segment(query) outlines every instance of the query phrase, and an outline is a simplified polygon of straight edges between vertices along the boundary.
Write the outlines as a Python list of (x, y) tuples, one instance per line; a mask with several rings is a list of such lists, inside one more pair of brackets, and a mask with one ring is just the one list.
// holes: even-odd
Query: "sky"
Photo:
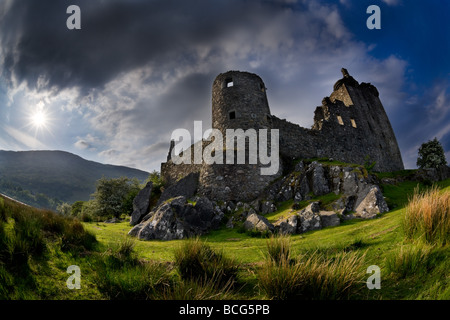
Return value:
[[(185, 128), (193, 132), (193, 121), (202, 120), (204, 130), (211, 124), (211, 84), (218, 74), (231, 70), (247, 71), (258, 74), (265, 82), (271, 113), (307, 128), (312, 126), (315, 107), (332, 92), (333, 84), (342, 77), (340, 70), (344, 66), (358, 82), (369, 82), (375, 85), (394, 129), (406, 168), (415, 168), (419, 145), (436, 137), (441, 141), (450, 163), (450, 27), (450, 1), (442, 0), (419, 1), (407, 0), (335, 0), (190, 0), (0, 0), (0, 150), (61, 150), (75, 153), (87, 159), (104, 163), (129, 166), (147, 171), (158, 170), (167, 156), (171, 134), (176, 128)], [(365, 12), (370, 4), (380, 7), (381, 29), (367, 29), (366, 22), (371, 14)], [(66, 12), (70, 4), (80, 7), (81, 29), (68, 29), (66, 23), (71, 14)]]

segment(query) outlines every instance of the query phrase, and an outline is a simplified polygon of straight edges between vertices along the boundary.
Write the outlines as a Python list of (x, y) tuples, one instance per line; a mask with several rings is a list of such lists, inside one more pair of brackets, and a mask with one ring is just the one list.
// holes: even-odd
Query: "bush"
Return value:
[(435, 139), (422, 144), (418, 152), (417, 166), (420, 168), (437, 168), (443, 166), (447, 164), (443, 147), (437, 139), (438, 138), (433, 138)]
[(216, 252), (198, 238), (189, 239), (183, 243), (180, 247), (175, 250), (175, 264), (178, 269), (180, 275), (183, 280), (204, 281), (214, 279), (221, 284), (225, 284), (230, 281), (233, 282), (237, 279), (238, 265), (234, 260), (228, 258), (221, 252)]
[(445, 245), (450, 239), (450, 192), (447, 191), (442, 193), (435, 186), (422, 193), (416, 188), (412, 197), (406, 207), (403, 222), (403, 228), (407, 239), (420, 239), (428, 243), (433, 243)]

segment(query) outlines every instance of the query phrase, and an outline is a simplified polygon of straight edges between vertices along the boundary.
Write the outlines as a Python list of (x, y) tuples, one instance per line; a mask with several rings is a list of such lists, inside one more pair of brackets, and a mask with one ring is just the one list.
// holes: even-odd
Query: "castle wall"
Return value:
[[(378, 171), (396, 171), (404, 168), (401, 156), (394, 133), (386, 113), (381, 103), (377, 89), (372, 85), (365, 83), (360, 84), (343, 69), (343, 78), (337, 81), (330, 96), (323, 99), (322, 106), (318, 106), (314, 113), (314, 125), (308, 129), (271, 115), (267, 100), (265, 86), (260, 77), (252, 73), (232, 71), (218, 75), (213, 84), (212, 95), (212, 127), (220, 130), (225, 138), (226, 129), (279, 129), (279, 154), (293, 158), (310, 158), (327, 157), (344, 162), (362, 164), (368, 161), (376, 163), (374, 169)], [(169, 185), (192, 172), (200, 172), (199, 193), (215, 200), (252, 200), (272, 181), (281, 175), (281, 159), (278, 174), (266, 176), (260, 174), (260, 165), (243, 164), (189, 164), (174, 165), (169, 158), (166, 163), (161, 164), (161, 174)]]

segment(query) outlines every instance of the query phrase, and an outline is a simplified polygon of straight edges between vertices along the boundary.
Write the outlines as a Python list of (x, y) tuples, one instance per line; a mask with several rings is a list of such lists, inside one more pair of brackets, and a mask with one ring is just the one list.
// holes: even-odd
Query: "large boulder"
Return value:
[(297, 233), (298, 225), (298, 217), (297, 215), (293, 215), (287, 218), (281, 219), (274, 223), (275, 231), (278, 233), (288, 235), (295, 234)]
[(308, 231), (317, 230), (322, 228), (322, 224), (321, 219), (319, 214), (320, 210), (319, 202), (313, 202), (305, 208), (297, 213), (299, 222), (297, 230), (297, 233), (303, 233)]
[(166, 240), (181, 239), (192, 236), (204, 234), (213, 229), (218, 228), (224, 215), (223, 212), (216, 210), (210, 200), (206, 198), (199, 198), (196, 204), (188, 203), (185, 196), (179, 196), (165, 201), (161, 204), (153, 211), (143, 218), (142, 222), (134, 227), (128, 234), (142, 240), (149, 240), (153, 239)]
[(312, 174), (312, 186), (314, 195), (318, 196), (327, 194), (331, 191), (330, 189), (328, 180), (325, 174), (325, 171), (321, 163), (314, 162), (311, 164)]
[(244, 223), (244, 228), (247, 230), (255, 230), (263, 232), (266, 231), (274, 231), (274, 226), (264, 217), (260, 215), (254, 213), (249, 215)]
[(139, 192), (133, 201), (133, 211), (130, 220), (130, 224), (133, 226), (140, 222), (145, 215), (149, 212), (150, 199), (153, 185), (150, 180), (143, 189), (139, 191)]
[(185, 177), (181, 179), (174, 184), (165, 189), (161, 195), (160, 199), (158, 201), (157, 206), (164, 202), (168, 200), (179, 196), (183, 196), (188, 199), (194, 196), (197, 190), (198, 185), (199, 173), (194, 172), (189, 174)]
[(356, 211), (355, 216), (365, 219), (371, 219), (376, 217), (378, 213), (381, 213), (389, 211), (389, 209), (380, 190), (378, 186), (372, 185), (366, 195), (362, 199), (357, 206), (355, 210)]
[(323, 228), (328, 227), (336, 226), (340, 225), (340, 219), (338, 215), (333, 211), (321, 211), (320, 210), (319, 215), (321, 219), (321, 223)]
[(262, 215), (265, 215), (269, 213), (275, 212), (277, 209), (273, 202), (271, 201), (262, 201), (261, 206), (261, 210), (260, 210)]

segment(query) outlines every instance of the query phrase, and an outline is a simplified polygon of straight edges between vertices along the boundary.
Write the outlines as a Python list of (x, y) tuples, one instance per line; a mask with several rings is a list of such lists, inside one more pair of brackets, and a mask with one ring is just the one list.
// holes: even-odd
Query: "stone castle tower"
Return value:
[(213, 84), (212, 91), (212, 127), (218, 129), (225, 135), (225, 129), (236, 129), (240, 128), (246, 130), (251, 128), (256, 129), (266, 129), (270, 128), (269, 117), (270, 111), (266, 94), (266, 88), (264, 83), (258, 75), (246, 72), (229, 71), (216, 77)]
[[(367, 161), (375, 162), (374, 171), (395, 171), (404, 169), (400, 151), (392, 127), (379, 97), (378, 90), (369, 83), (358, 83), (345, 69), (341, 69), (343, 77), (336, 82), (330, 96), (323, 99), (322, 105), (317, 107), (314, 113), (314, 123), (310, 130), (272, 115), (268, 103), (265, 84), (258, 75), (246, 72), (230, 71), (217, 76), (212, 85), (212, 127), (220, 130), (225, 137), (225, 129), (279, 129), (279, 139), (280, 157), (306, 159), (326, 157), (349, 163), (363, 164)], [(168, 156), (167, 162), (161, 164), (161, 173), (163, 178), (169, 185), (190, 173), (195, 172), (199, 173), (199, 193), (205, 195), (214, 200), (246, 200), (253, 199), (272, 181), (281, 175), (281, 171), (273, 176), (260, 176), (259, 165), (243, 164), (188, 164), (174, 165)]]

